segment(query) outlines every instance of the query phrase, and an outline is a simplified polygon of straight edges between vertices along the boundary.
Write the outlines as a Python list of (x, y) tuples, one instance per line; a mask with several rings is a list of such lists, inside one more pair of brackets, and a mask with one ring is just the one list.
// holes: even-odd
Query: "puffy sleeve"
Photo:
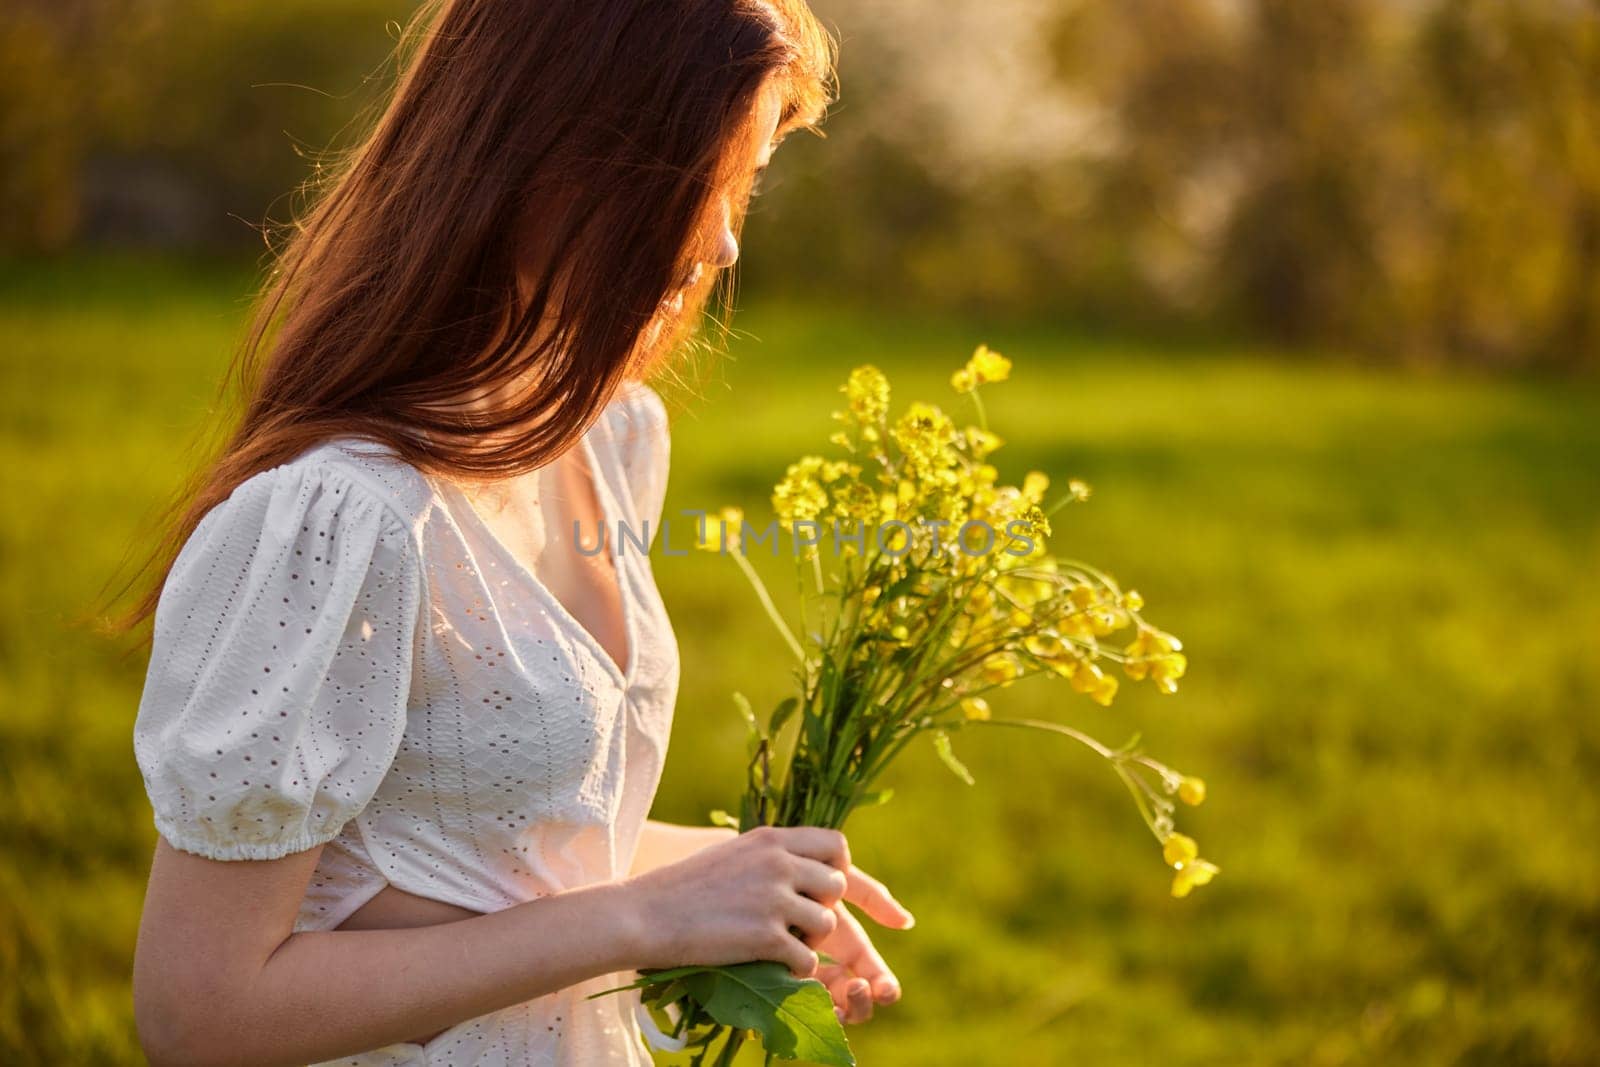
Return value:
[(625, 384), (614, 422), (614, 433), (620, 465), (631, 495), (638, 520), (648, 524), (650, 540), (654, 540), (661, 522), (670, 465), (670, 437), (668, 416), (663, 401), (655, 390), (643, 382), (634, 381)]
[(205, 516), (179, 554), (158, 602), (150, 663), (134, 730), (134, 747), (159, 832), (176, 848), (217, 860), (274, 859), (327, 842), (368, 803), (393, 761), (405, 726), (423, 582), (419, 555), (410, 529), (386, 500), (335, 465), (286, 465), (254, 476)]

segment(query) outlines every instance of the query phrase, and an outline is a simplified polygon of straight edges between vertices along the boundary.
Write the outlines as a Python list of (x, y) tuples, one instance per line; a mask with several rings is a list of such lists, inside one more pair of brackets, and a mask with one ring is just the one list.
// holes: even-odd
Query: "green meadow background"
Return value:
[[(736, 332), (704, 372), (662, 387), (675, 417), (670, 513), (736, 503), (756, 516), (788, 461), (823, 446), (844, 374), (868, 359), (890, 372), (898, 395), (958, 404), (946, 377), (982, 341), (1016, 360), (1015, 378), (986, 396), (1008, 478), (1035, 468), (1096, 487), (1058, 526), (1057, 549), (1098, 563), (1145, 594), (1151, 619), (1184, 638), (1191, 671), (1174, 698), (1129, 685), (1110, 710), (1048, 685), (1016, 686), (996, 710), (1068, 721), (1115, 745), (1140, 731), (1151, 754), (1208, 781), (1211, 797), (1184, 822), (1223, 873), (1187, 900), (1173, 901), (1155, 845), (1112, 772), (1068, 740), (972, 728), (955, 739), (978, 784), (967, 788), (920, 748), (893, 770), (894, 801), (849, 826), (854, 852), (917, 912), (915, 931), (881, 937), (907, 995), (852, 1036), (863, 1065), (1590, 1065), (1600, 1060), (1600, 192), (1600, 7), (1557, 0), (810, 0), (839, 43), (839, 96), (818, 137), (794, 135), (777, 154), (742, 235)], [(266, 232), (280, 235), (374, 122), (396, 71), (390, 56), (419, 0), (3, 0), (0, 4), (0, 1064), (137, 1064), (128, 977), (153, 833), (130, 743), (144, 654), (90, 624), (98, 593), (149, 545), (157, 510), (183, 477), (243, 322)], [(656, 816), (694, 823), (737, 800), (745, 751), (733, 690), (769, 708), (788, 685), (787, 657), (730, 561), (703, 554), (655, 561), (685, 657), (677, 726)], [(795, 587), (787, 560), (759, 561), (779, 592)]]
[[(907, 994), (852, 1036), (862, 1064), (1580, 1064), (1600, 1061), (1600, 815), (1593, 786), (1600, 769), (1600, 390), (1591, 382), (1420, 373), (1241, 344), (1092, 335), (1036, 320), (856, 312), (819, 300), (743, 307), (726, 355), (691, 387), (664, 387), (675, 416), (670, 509), (738, 503), (757, 515), (785, 462), (822, 445), (843, 373), (866, 360), (890, 372), (899, 396), (948, 400), (945, 376), (982, 340), (1016, 360), (1014, 379), (988, 396), (1006, 476), (1035, 468), (1092, 482), (1095, 496), (1060, 523), (1057, 546), (1101, 564), (1145, 594), (1150, 617), (1184, 638), (1192, 668), (1175, 698), (1130, 686), (1109, 710), (1052, 686), (1019, 687), (996, 702), (1008, 711), (1071, 722), (1115, 743), (1140, 730), (1151, 753), (1209, 781), (1212, 795), (1186, 822), (1223, 874), (1186, 901), (1172, 900), (1156, 849), (1113, 774), (1083, 749), (1005, 732), (966, 731), (955, 740), (979, 784), (961, 785), (925, 750), (913, 750), (891, 774), (896, 797), (849, 827), (857, 861), (884, 878), (919, 916), (916, 930), (880, 938)], [(0, 1020), (0, 1063), (139, 1063), (127, 982), (153, 832), (129, 742), (144, 658), (81, 621), (177, 480), (239, 330), (252, 276), (229, 261), (81, 255), (0, 267)], [(785, 691), (785, 657), (729, 561), (703, 554), (655, 561), (685, 658), (673, 747), (655, 815), (690, 822), (736, 800), (744, 741), (729, 692), (769, 705)], [(762, 563), (778, 586), (791, 582), (783, 560)]]

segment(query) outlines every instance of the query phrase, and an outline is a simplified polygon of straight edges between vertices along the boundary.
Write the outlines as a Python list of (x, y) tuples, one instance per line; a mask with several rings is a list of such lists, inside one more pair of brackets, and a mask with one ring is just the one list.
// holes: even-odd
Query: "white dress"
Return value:
[[(484, 913), (627, 874), (662, 768), (678, 682), (678, 650), (644, 551), (617, 536), (619, 523), (648, 544), (659, 526), (669, 458), (666, 413), (649, 386), (626, 384), (583, 439), (617, 568), (630, 661), (620, 668), (592, 636), (489, 530), (457, 487), (425, 476), (380, 445), (349, 439), (327, 442), (248, 480), (205, 516), (182, 550), (160, 597), (149, 669), (134, 731), (135, 750), (160, 834), (178, 849), (219, 860), (268, 859), (326, 844), (294, 924), (297, 931), (334, 929), (386, 885)], [(462, 1023), (423, 1045), (398, 1044), (335, 1062), (364, 1065), (647, 1065), (629, 996), (585, 997), (631, 979), (619, 973)]]

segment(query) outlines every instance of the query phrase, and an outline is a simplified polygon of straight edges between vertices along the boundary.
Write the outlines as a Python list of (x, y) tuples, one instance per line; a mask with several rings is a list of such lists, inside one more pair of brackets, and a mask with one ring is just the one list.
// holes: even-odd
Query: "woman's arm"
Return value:
[(297, 909), (321, 848), (269, 861), (219, 862), (184, 853), (161, 841), (156, 850), (135, 961), (134, 998), (140, 1039), (154, 1064), (307, 1063), (398, 1042), (615, 970), (630, 968), (643, 955), (644, 923), (622, 885), (602, 885), (553, 896), (511, 909), (456, 922), (410, 929), (291, 933)]
[(801, 829), (748, 833), (626, 882), (575, 889), (474, 918), (408, 929), (293, 932), (293, 922), (321, 848), (266, 861), (214, 861), (157, 843), (134, 967), (134, 1006), (141, 1042), (153, 1064), (304, 1064), (393, 1044), (615, 971), (696, 963), (718, 964), (758, 958), (779, 960), (803, 977), (815, 973), (818, 959), (810, 946), (831, 936), (838, 921), (832, 908), (846, 890), (849, 859), (843, 836), (832, 831)]

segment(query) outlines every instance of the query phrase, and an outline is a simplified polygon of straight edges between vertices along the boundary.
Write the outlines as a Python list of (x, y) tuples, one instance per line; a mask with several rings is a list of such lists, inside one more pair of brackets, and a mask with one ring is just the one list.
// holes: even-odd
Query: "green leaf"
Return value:
[(747, 729), (748, 752), (753, 756), (756, 752), (761, 741), (765, 740), (767, 735), (761, 728), (748, 699), (741, 692), (733, 692), (732, 698), (737, 710), (744, 721)]
[(869, 792), (862, 795), (857, 806), (862, 807), (880, 806), (887, 803), (894, 796), (894, 790), (890, 788), (886, 788), (875, 791)]
[(758, 799), (747, 792), (745, 796), (741, 798), (741, 815), (737, 828), (741, 833), (754, 828), (760, 823), (758, 809)]
[(886, 603), (910, 592), (920, 574), (912, 572), (907, 574), (882, 591), (878, 599)]
[(699, 965), (693, 965), (678, 968), (640, 972), (633, 982), (591, 994), (586, 998), (591, 1000), (621, 992), (668, 984), (684, 976), (701, 972), (707, 968)]
[(948, 768), (968, 785), (974, 785), (975, 781), (969, 771), (954, 753), (949, 735), (945, 731), (941, 730), (934, 733), (933, 740), (935, 750), (941, 760)]
[(769, 730), (770, 736), (776, 738), (788, 720), (798, 708), (800, 702), (794, 697), (789, 697), (782, 701), (774, 710), (769, 721)]
[(814, 979), (796, 979), (784, 965), (769, 960), (732, 966), (707, 968), (683, 979), (690, 993), (712, 1018), (723, 1025), (758, 1031), (766, 1049), (774, 1058), (801, 1059), (833, 1067), (854, 1067), (855, 1061), (827, 988)]

